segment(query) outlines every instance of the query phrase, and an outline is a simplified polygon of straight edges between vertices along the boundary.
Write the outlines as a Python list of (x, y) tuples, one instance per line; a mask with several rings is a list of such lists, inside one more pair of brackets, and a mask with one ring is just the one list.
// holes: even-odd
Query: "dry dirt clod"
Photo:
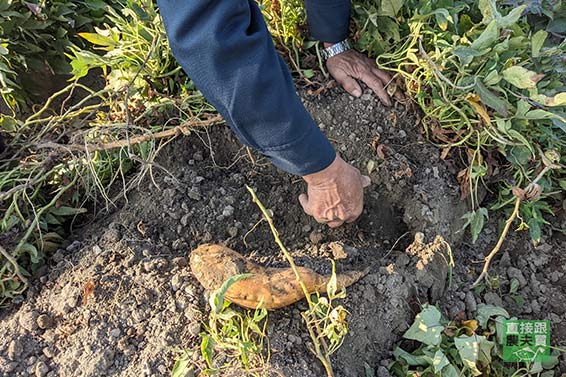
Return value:
[(23, 346), (19, 339), (15, 339), (10, 342), (10, 343), (8, 347), (8, 358), (11, 360), (16, 360), (20, 355), (23, 351)]
[(321, 242), (324, 238), (324, 235), (321, 233), (315, 230), (316, 231), (312, 231), (309, 235), (309, 239), (312, 243), (316, 245)]
[(54, 323), (54, 321), (49, 315), (45, 314), (42, 314), (37, 317), (37, 324), (40, 329), (47, 329), (53, 327)]
[(35, 311), (29, 311), (21, 314), (19, 318), (19, 323), (24, 329), (28, 331), (32, 331), (37, 330), (37, 323), (38, 313)]
[(42, 361), (41, 361), (37, 363), (34, 368), (34, 372), (36, 377), (44, 377), (50, 372), (50, 368)]

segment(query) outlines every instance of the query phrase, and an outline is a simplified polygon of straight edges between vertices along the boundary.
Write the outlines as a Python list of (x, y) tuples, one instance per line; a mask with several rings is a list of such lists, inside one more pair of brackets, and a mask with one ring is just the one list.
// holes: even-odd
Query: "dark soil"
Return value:
[[(75, 242), (51, 256), (24, 297), (18, 297), (0, 315), (0, 374), (21, 376), (33, 374), (40, 376), (169, 375), (178, 349), (193, 350), (195, 374), (203, 363), (198, 351), (200, 326), (208, 311), (205, 294), (186, 263), (191, 249), (203, 243), (222, 243), (266, 266), (286, 266), (265, 222), (253, 229), (262, 216), (244, 187), (249, 184), (274, 215), (276, 227), (298, 264), (328, 274), (335, 243), (341, 245), (348, 257), (337, 262), (339, 271), (374, 266), (370, 274), (349, 289), (343, 303), (349, 311), (350, 332), (342, 348), (332, 357), (337, 376), (365, 376), (366, 370), (375, 370), (380, 377), (389, 375), (384, 367), (390, 362), (392, 350), (419, 310), (419, 303), (438, 303), (450, 319), (464, 312), (470, 317), (479, 302), (502, 305), (519, 318), (551, 319), (553, 327), (553, 345), (566, 345), (566, 315), (566, 242), (550, 232), (538, 248), (533, 248), (524, 234), (511, 234), (489, 275), (498, 278), (498, 283), (477, 292), (469, 289), (482, 264), (474, 264), (497, 242), (498, 224), (493, 219), (484, 235), (472, 246), (464, 235), (461, 217), (468, 209), (459, 199), (459, 189), (453, 178), (457, 170), (453, 161), (441, 161), (438, 150), (425, 141), (410, 110), (382, 108), (369, 92), (357, 100), (337, 90), (318, 98), (305, 98), (305, 104), (343, 157), (367, 174), (370, 159), (375, 167), (370, 175), (374, 184), (367, 189), (364, 214), (356, 223), (333, 230), (319, 224), (303, 213), (296, 197), (306, 189), (302, 180), (275, 169), (266, 159), (242, 147), (226, 126), (218, 126), (178, 139), (166, 146), (144, 182), (112, 214), (105, 214), (94, 223), (76, 230)], [(324, 372), (307, 347), (309, 339), (299, 314), (306, 304), (302, 302), (270, 314), (268, 332), (271, 348), (271, 367), (286, 376), (321, 376)], [(410, 257), (404, 251), (416, 232), (423, 232), (428, 241), (441, 234), (451, 245), (456, 264), (453, 286), (447, 289), (447, 267), (438, 257), (423, 270), (416, 270), (417, 257)], [(519, 278), (521, 285), (517, 293), (509, 294), (509, 277)], [(94, 287), (94, 293), (84, 295), (87, 286)], [(561, 369), (566, 372), (566, 361), (562, 360)]]

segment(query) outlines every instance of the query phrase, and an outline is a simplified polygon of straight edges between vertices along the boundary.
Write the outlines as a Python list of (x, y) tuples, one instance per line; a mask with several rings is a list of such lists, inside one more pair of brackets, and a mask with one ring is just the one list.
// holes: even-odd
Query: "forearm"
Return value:
[(268, 156), (276, 166), (293, 174), (304, 175), (319, 171), (330, 165), (334, 159), (335, 153), (329, 142), (316, 125), (296, 95), (293, 82), (287, 67), (275, 50), (259, 9), (253, 0), (214, 1), (210, 0), (159, 0), (159, 4), (171, 47), (178, 61), (208, 100), (222, 115), (241, 141)]

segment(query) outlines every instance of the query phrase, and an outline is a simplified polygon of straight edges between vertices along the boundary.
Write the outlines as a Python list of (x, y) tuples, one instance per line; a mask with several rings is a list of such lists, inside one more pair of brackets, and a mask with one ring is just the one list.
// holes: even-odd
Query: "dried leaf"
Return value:
[(82, 304), (84, 305), (86, 304), (89, 297), (90, 296), (94, 293), (95, 287), (94, 281), (90, 280), (84, 285), (83, 289), (83, 293)]

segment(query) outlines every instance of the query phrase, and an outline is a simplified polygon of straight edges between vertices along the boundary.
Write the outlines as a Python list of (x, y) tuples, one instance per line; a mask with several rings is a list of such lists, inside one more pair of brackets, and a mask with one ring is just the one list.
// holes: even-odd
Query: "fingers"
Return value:
[(300, 194), (299, 198), (298, 198), (301, 205), (303, 209), (306, 214), (312, 216), (312, 212), (309, 203), (308, 198), (306, 194)]
[(327, 222), (327, 225), (331, 228), (335, 228), (341, 226), (345, 222), (341, 220), (335, 220), (333, 221)]
[(350, 94), (355, 97), (360, 97), (362, 93), (361, 87), (360, 86), (355, 79), (343, 71), (340, 70), (335, 73), (334, 77), (339, 84)]
[(376, 76), (386, 85), (390, 83), (392, 79), (392, 77), (386, 72), (377, 68), (372, 68), (372, 71), (374, 74)]
[(390, 97), (385, 88), (380, 78), (374, 74), (374, 72), (370, 70), (361, 75), (361, 79), (367, 86), (373, 90), (373, 91), (378, 97), (383, 104), (387, 106), (391, 106), (392, 104)]

